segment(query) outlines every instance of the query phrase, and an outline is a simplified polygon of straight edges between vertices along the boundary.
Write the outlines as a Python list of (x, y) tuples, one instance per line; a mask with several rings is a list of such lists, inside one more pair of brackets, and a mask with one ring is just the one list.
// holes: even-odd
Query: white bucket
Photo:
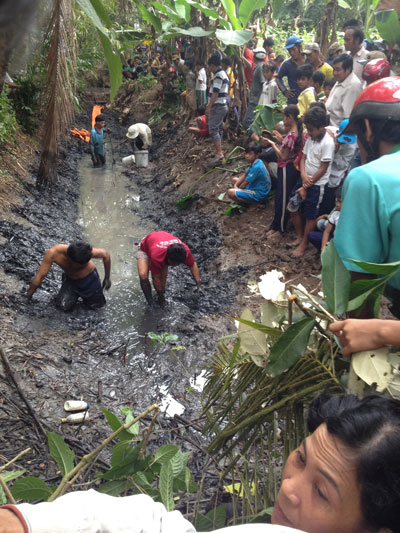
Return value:
[(144, 168), (148, 166), (148, 150), (141, 150), (143, 151), (139, 151), (135, 152), (136, 166), (140, 168)]
[(122, 160), (123, 165), (127, 167), (132, 167), (135, 162), (135, 155), (129, 155), (131, 156), (124, 157)]

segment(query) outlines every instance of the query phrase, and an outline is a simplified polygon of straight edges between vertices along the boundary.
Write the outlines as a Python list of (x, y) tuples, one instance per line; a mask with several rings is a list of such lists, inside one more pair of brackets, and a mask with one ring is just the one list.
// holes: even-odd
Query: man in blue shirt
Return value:
[[(287, 99), (287, 104), (297, 104), (297, 100), (301, 90), (297, 83), (296, 77), (297, 67), (305, 63), (305, 58), (302, 52), (302, 40), (297, 36), (293, 35), (287, 39), (285, 47), (288, 51), (291, 57), (283, 62), (279, 70), (276, 80), (278, 87)], [(286, 76), (289, 88), (288, 90), (283, 80)]]
[(261, 152), (262, 148), (258, 143), (253, 142), (248, 145), (245, 151), (245, 158), (249, 165), (244, 174), (239, 178), (233, 179), (234, 187), (228, 190), (228, 195), (230, 199), (255, 207), (264, 202), (271, 188), (271, 183), (270, 176), (263, 162), (258, 158)]
[[(334, 240), (337, 251), (346, 267), (350, 271), (352, 280), (369, 279), (376, 277), (354, 264), (351, 259), (366, 262), (383, 263), (398, 262), (400, 258), (400, 77), (388, 77), (377, 81), (366, 88), (357, 99), (350, 117), (349, 127), (343, 133), (353, 130), (357, 135), (362, 161), (368, 163), (351, 170), (343, 185), (343, 207)], [(390, 279), (385, 293), (393, 303), (392, 312), (400, 318), (400, 274)], [(363, 309), (362, 318), (367, 318), (372, 315), (370, 309)]]
[(90, 136), (89, 147), (94, 167), (102, 167), (105, 163), (105, 158), (103, 136), (103, 129), (105, 125), (105, 118), (102, 114), (95, 116), (95, 126), (91, 131)]

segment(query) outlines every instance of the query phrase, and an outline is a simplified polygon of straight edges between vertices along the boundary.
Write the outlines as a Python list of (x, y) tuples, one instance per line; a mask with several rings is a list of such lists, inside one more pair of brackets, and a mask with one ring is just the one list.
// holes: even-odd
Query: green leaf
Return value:
[(50, 454), (54, 460), (55, 460), (61, 471), (63, 476), (71, 471), (74, 467), (74, 462), (75, 454), (71, 449), (65, 442), (61, 435), (59, 435), (50, 431), (47, 431), (48, 443)]
[[(116, 415), (109, 411), (104, 408), (100, 408), (105, 415), (108, 423), (113, 432), (119, 429), (123, 424), (123, 423)], [(122, 441), (131, 440), (133, 436), (132, 434), (125, 430), (122, 431), (122, 432), (118, 434), (117, 438)]]
[(245, 309), (242, 313), (240, 323), (239, 321), (238, 335), (240, 339), (240, 353), (243, 354), (247, 353), (251, 355), (262, 356), (266, 357), (267, 353), (267, 343), (265, 335), (263, 332), (242, 322), (243, 320), (251, 324), (253, 323), (254, 317), (252, 313), (249, 309)]
[(111, 88), (110, 93), (110, 98), (112, 102), (118, 90), (122, 83), (122, 64), (119, 55), (114, 52), (112, 44), (108, 36), (98, 30), (98, 32), (103, 48), (106, 59), (109, 72)]
[(357, 280), (352, 283), (350, 287), (350, 293), (349, 300), (347, 307), (347, 311), (352, 311), (358, 309), (364, 305), (367, 299), (371, 296), (374, 291), (378, 291), (380, 288), (384, 289), (384, 287), (390, 278), (391, 279), (397, 273), (392, 271), (392, 273), (382, 278), (369, 280)]
[(325, 248), (322, 254), (321, 260), (322, 264), (322, 288), (329, 311), (333, 313), (340, 314), (346, 312), (349, 294), (350, 284), (350, 274), (342, 262), (336, 250), (332, 239)]
[(227, 30), (217, 29), (215, 33), (217, 38), (226, 46), (232, 45), (241, 46), (245, 44), (250, 40), (251, 36), (251, 32), (246, 30)]
[(346, 9), (351, 9), (351, 6), (344, 0), (338, 0), (338, 5), (343, 8)]
[[(133, 414), (133, 412), (132, 408), (128, 407), (124, 407), (120, 409), (121, 413), (122, 414), (126, 417), (125, 420), (125, 424), (132, 422), (135, 417)], [(139, 434), (139, 422), (136, 422), (135, 424), (130, 427), (127, 431), (130, 433), (135, 436)]]
[(249, 20), (254, 11), (259, 10), (266, 7), (268, 0), (242, 0), (240, 4), (239, 11), (239, 18), (243, 26), (245, 28)]
[(15, 499), (28, 500), (35, 500), (37, 499), (46, 501), (51, 495), (54, 491), (56, 487), (51, 487), (47, 486), (45, 482), (37, 477), (29, 476), (24, 478), (17, 480), (11, 488), (11, 492)]
[(96, 490), (101, 493), (116, 497), (123, 493), (126, 489), (131, 487), (132, 485), (130, 481), (123, 479), (125, 480), (120, 480), (110, 481), (103, 484), (99, 486)]
[(0, 475), (5, 483), (7, 483), (19, 477), (25, 473), (26, 471), (26, 469), (21, 469), (23, 470), (18, 470), (14, 471), (6, 472)]
[(159, 481), (159, 486), (161, 498), (162, 502), (168, 511), (172, 511), (174, 509), (173, 490), (173, 475), (172, 466), (170, 461), (166, 461), (162, 464)]
[(204, 532), (211, 531), (215, 529), (219, 529), (224, 527), (226, 522), (226, 513), (224, 505), (220, 505), (214, 509), (212, 509), (205, 515), (199, 514), (201, 513), (196, 513), (194, 524), (196, 530)]
[(142, 4), (138, 3), (136, 4), (141, 13), (142, 17), (145, 22), (149, 22), (154, 28), (157, 33), (161, 33), (162, 31), (161, 19), (156, 16), (149, 10), (145, 8)]
[[(241, 30), (242, 26), (240, 22), (236, 16), (236, 8), (234, 0), (221, 0), (221, 4), (222, 4), (224, 8), (229, 20), (231, 23), (234, 30)], [(249, 38), (246, 42), (251, 38), (249, 36)]]
[(153, 460), (152, 463), (157, 462), (163, 464), (170, 461), (171, 458), (175, 456), (179, 449), (179, 447), (178, 446), (166, 444), (166, 445), (161, 446), (156, 452)]
[(271, 348), (269, 361), (267, 367), (267, 372), (274, 376), (279, 375), (288, 369), (300, 359), (306, 350), (310, 334), (315, 324), (314, 318), (305, 318), (288, 327), (286, 330)]
[(145, 472), (139, 471), (134, 474), (135, 481), (141, 486), (146, 488), (151, 487), (151, 484), (146, 476)]
[(190, 7), (185, 0), (175, 0), (175, 9), (178, 16), (186, 22), (190, 22), (190, 13), (191, 9)]
[(252, 129), (257, 135), (261, 134), (262, 130), (266, 129), (272, 133), (276, 123), (282, 121), (282, 112), (280, 106), (277, 104), (270, 104), (272, 105), (257, 106), (254, 120), (252, 125)]
[(374, 274), (381, 275), (385, 275), (400, 271), (400, 261), (396, 262), (381, 264), (364, 262), (355, 260), (350, 260), (355, 264), (367, 272)]
[(141, 445), (140, 444), (133, 448), (130, 445), (129, 441), (125, 440), (117, 443), (112, 449), (111, 464), (112, 467), (115, 467), (124, 462), (130, 459), (132, 461), (136, 460), (138, 456), (140, 449)]
[(197, 26), (186, 29), (175, 27), (170, 28), (170, 30), (175, 32), (178, 34), (187, 35), (193, 37), (204, 37), (212, 34), (214, 32), (211, 30), (205, 30), (200, 27)]
[(282, 335), (282, 331), (278, 329), (274, 328), (261, 324), (256, 323), (236, 317), (235, 320), (239, 321), (239, 322), (251, 327), (252, 328), (256, 329), (273, 338), (278, 338)]
[(2, 487), (0, 485), (0, 505), (5, 505), (7, 502), (7, 498), (4, 491)]
[(172, 457), (170, 461), (172, 468), (172, 472), (173, 478), (176, 478), (183, 470), (185, 466), (185, 459), (184, 455), (180, 449), (178, 449), (177, 453)]
[(218, 200), (222, 201), (224, 198), (226, 193), (224, 192), (218, 195)]
[(283, 309), (279, 307), (270, 301), (264, 301), (261, 305), (261, 322), (262, 324), (271, 328), (277, 328), (272, 324), (276, 323), (279, 324), (281, 320), (284, 315)]
[(183, 18), (179, 16), (179, 14), (170, 7), (166, 5), (164, 5), (158, 2), (154, 1), (152, 4), (156, 10), (157, 10), (162, 13), (170, 19), (174, 21), (175, 24), (179, 24), (185, 21)]
[(82, 9), (86, 14), (89, 18), (93, 25), (103, 34), (107, 36), (107, 32), (102, 23), (100, 16), (95, 7), (95, 4), (97, 7), (99, 2), (93, 2), (90, 0), (77, 0)]
[(400, 43), (400, 29), (399, 16), (395, 10), (389, 9), (391, 10), (385, 10), (375, 13), (375, 24), (381, 37), (385, 40), (389, 42), (392, 46), (397, 43)]
[(205, 14), (208, 18), (217, 19), (219, 18), (218, 12), (214, 9), (208, 7), (200, 3), (193, 0), (181, 0), (189, 6), (191, 6), (199, 10)]

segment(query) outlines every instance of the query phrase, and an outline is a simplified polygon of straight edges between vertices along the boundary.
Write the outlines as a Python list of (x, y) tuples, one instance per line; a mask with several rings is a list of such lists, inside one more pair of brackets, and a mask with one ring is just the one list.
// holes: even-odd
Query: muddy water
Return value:
[[(141, 208), (140, 190), (132, 176), (126, 174), (120, 160), (113, 164), (112, 154), (107, 154), (107, 165), (101, 169), (93, 168), (90, 157), (85, 155), (79, 164), (80, 186), (79, 216), (78, 223), (82, 226), (83, 237), (95, 247), (105, 248), (111, 252), (112, 268), (111, 274), (112, 286), (106, 295), (108, 305), (102, 310), (107, 331), (113, 336), (116, 342), (123, 343), (128, 342), (127, 363), (134, 365), (137, 359), (143, 358), (145, 335), (148, 331), (173, 333), (177, 325), (183, 321), (188, 311), (188, 306), (181, 302), (173, 300), (174, 275), (169, 281), (168, 304), (165, 309), (149, 308), (146, 303), (139, 284), (136, 261), (136, 252), (139, 242), (148, 232), (161, 229), (148, 220), (144, 221), (137, 215)], [(101, 263), (97, 265), (102, 278), (103, 267)], [(186, 268), (182, 266), (176, 269)]]

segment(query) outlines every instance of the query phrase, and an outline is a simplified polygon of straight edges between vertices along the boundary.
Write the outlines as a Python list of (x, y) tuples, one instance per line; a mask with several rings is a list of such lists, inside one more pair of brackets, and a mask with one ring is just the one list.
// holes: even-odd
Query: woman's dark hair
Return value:
[(183, 244), (179, 243), (175, 243), (168, 246), (166, 256), (167, 261), (171, 261), (173, 263), (177, 264), (181, 264), (185, 262), (187, 254), (187, 252)]
[(294, 151), (296, 155), (299, 152), (302, 146), (303, 142), (303, 122), (299, 116), (299, 110), (296, 104), (288, 104), (283, 110), (283, 115), (287, 116), (291, 116), (296, 122), (297, 127), (298, 131), (298, 135), (294, 147)]
[(383, 396), (369, 396), (361, 400), (352, 395), (336, 396), (325, 394), (321, 394), (312, 401), (308, 416), (308, 427), (311, 432), (315, 431), (321, 424), (326, 423), (328, 432), (339, 439), (352, 453), (352, 459), (356, 463), (357, 479), (361, 487), (361, 508), (365, 524), (363, 526), (372, 530), (378, 530), (382, 528), (388, 528), (394, 533), (400, 533), (399, 511), (400, 507), (400, 402)]
[(329, 87), (333, 88), (336, 82), (336, 79), (333, 77), (329, 77), (331, 78), (326, 79), (324, 83), (324, 87)]
[(92, 247), (90, 244), (83, 241), (77, 241), (70, 244), (67, 249), (67, 256), (74, 262), (82, 265), (88, 263), (92, 257)]
[(313, 69), (311, 65), (309, 64), (305, 64), (298, 66), (296, 72), (296, 80), (303, 78), (311, 79), (313, 74)]
[(323, 72), (316, 70), (318, 71), (313, 72), (312, 77), (312, 81), (320, 85), (321, 87), (323, 84), (325, 79), (325, 75)]
[(308, 125), (318, 128), (326, 127), (329, 123), (327, 115), (325, 105), (324, 109), (319, 105), (308, 108), (310, 109), (305, 113), (303, 121), (307, 128)]
[(343, 53), (334, 59), (332, 64), (334, 65), (340, 63), (342, 63), (342, 67), (344, 70), (348, 70), (353, 71), (353, 59), (351, 55), (349, 54)]
[(262, 150), (262, 146), (256, 142), (252, 142), (246, 147), (245, 152), (246, 153), (254, 152), (257, 156), (258, 155), (260, 154)]

